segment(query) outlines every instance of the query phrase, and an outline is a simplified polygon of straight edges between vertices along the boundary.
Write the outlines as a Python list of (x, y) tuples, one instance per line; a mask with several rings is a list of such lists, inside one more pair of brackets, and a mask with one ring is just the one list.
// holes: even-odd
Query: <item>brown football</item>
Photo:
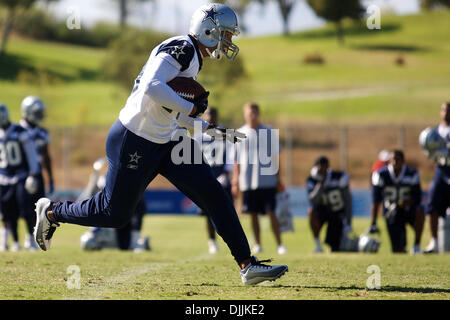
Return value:
[(179, 96), (191, 102), (195, 101), (198, 98), (206, 91), (200, 83), (195, 80), (191, 78), (183, 77), (176, 77), (167, 83)]

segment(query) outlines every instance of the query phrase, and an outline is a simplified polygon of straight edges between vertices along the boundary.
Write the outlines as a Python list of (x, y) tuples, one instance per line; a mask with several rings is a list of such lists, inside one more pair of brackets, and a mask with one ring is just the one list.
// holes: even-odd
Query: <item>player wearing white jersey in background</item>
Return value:
[(210, 127), (208, 122), (196, 118), (207, 109), (207, 96), (201, 97), (192, 103), (178, 96), (166, 83), (177, 77), (190, 77), (195, 79), (202, 66), (202, 62), (205, 57), (219, 58), (223, 56), (233, 60), (238, 52), (237, 46), (231, 42), (232, 37), (239, 33), (237, 17), (232, 9), (222, 4), (208, 4), (197, 9), (193, 15), (189, 35), (170, 38), (153, 49), (147, 62), (136, 80), (133, 90), (117, 120), (110, 129), (106, 143), (106, 149), (108, 164), (105, 187), (92, 198), (79, 202), (53, 202), (45, 198), (39, 200), (36, 207), (37, 219), (35, 238), (41, 249), (48, 250), (53, 233), (62, 222), (88, 226), (109, 227), (120, 227), (128, 222), (142, 194), (150, 182), (159, 174), (165, 177), (208, 214), (215, 226), (218, 233), (224, 240), (241, 270), (240, 274), (243, 284), (254, 284), (268, 280), (275, 280), (284, 274), (288, 269), (286, 265), (271, 266), (263, 264), (251, 255), (250, 249), (245, 235), (232, 202), (214, 176), (210, 166), (206, 163), (196, 164), (193, 160), (200, 150), (194, 139), (190, 140), (191, 156), (188, 162), (174, 163), (172, 155), (173, 148), (180, 142), (171, 139), (177, 132), (178, 126), (194, 128), (194, 120), (202, 121), (203, 131)]
[[(246, 124), (238, 130), (246, 135), (249, 138), (236, 146), (236, 158), (237, 162), (234, 167), (232, 191), (235, 197), (241, 190), (243, 199), (242, 212), (247, 213), (251, 215), (252, 227), (255, 239), (255, 243), (252, 249), (254, 254), (262, 252), (260, 230), (259, 215), (268, 215), (276, 241), (278, 254), (284, 254), (288, 251), (282, 243), (280, 228), (278, 220), (275, 214), (277, 188), (279, 183), (279, 170), (272, 174), (264, 174), (264, 167), (271, 166), (274, 162), (278, 163), (278, 150), (271, 150), (272, 132), (270, 128), (260, 123), (259, 118), (260, 112), (257, 103), (247, 103), (244, 107), (244, 116)], [(262, 158), (269, 156), (271, 161), (264, 164)]]
[(438, 253), (438, 220), (439, 216), (446, 218), (446, 213), (450, 206), (450, 102), (446, 102), (441, 105), (440, 114), (441, 122), (437, 127), (432, 129), (431, 135), (435, 134), (439, 141), (439, 147), (432, 152), (428, 152), (428, 157), (434, 161), (436, 165), (434, 176), (429, 188), (428, 201), (426, 204), (426, 213), (428, 213), (430, 217), (430, 225), (431, 237), (430, 242), (425, 249), (424, 253)]

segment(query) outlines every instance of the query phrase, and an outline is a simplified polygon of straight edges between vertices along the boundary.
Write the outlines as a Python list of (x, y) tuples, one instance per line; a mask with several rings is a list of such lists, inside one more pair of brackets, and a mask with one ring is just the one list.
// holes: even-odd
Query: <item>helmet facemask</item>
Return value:
[[(240, 32), (236, 30), (231, 30), (227, 28), (223, 28), (219, 26), (218, 29), (219, 36), (218, 39), (217, 50), (219, 55), (218, 59), (219, 59), (224, 55), (229, 59), (233, 61), (236, 57), (239, 51), (239, 50), (238, 46), (231, 41), (231, 37), (233, 36), (237, 36)], [(226, 36), (228, 31), (231, 35), (230, 40), (228, 40)]]
[(30, 121), (36, 124), (40, 124), (43, 120), (45, 116), (45, 114), (44, 109), (38, 108), (35, 109), (37, 110), (32, 110), (32, 112), (29, 118)]

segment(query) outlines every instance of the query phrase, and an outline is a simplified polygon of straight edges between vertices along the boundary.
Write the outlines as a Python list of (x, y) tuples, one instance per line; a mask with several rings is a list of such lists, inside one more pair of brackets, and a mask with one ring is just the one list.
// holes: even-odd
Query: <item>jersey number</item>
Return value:
[(345, 204), (340, 191), (336, 189), (329, 192), (325, 195), (325, 203), (329, 204), (331, 207), (331, 209), (334, 213), (343, 209)]
[(5, 144), (6, 143), (0, 143), (0, 168), (6, 168), (8, 165), (15, 166), (21, 163), (22, 162), (22, 158), (21, 154), (20, 147), (17, 141), (9, 141)]
[(404, 202), (409, 200), (410, 198), (410, 188), (408, 187), (403, 187), (397, 188), (389, 186), (386, 186), (384, 190), (384, 199), (390, 203), (393, 203), (399, 201)]

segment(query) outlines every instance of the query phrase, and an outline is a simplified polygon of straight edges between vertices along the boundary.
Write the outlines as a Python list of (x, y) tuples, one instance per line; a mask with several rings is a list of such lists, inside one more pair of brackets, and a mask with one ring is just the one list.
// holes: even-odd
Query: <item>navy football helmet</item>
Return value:
[(0, 127), (2, 127), (6, 125), (6, 124), (10, 122), (9, 113), (7, 108), (4, 104), (0, 102)]

